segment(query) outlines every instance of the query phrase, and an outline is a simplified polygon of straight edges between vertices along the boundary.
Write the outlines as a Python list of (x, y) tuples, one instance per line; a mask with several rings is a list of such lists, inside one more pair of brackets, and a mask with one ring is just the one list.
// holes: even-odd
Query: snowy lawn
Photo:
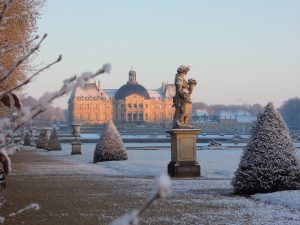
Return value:
[[(51, 173), (51, 170), (59, 169), (63, 173), (74, 173), (75, 166), (78, 174), (100, 174), (106, 176), (119, 176), (131, 178), (138, 178), (142, 180), (159, 176), (162, 173), (166, 173), (168, 164), (170, 160), (170, 150), (163, 149), (161, 150), (127, 150), (128, 154), (128, 160), (124, 161), (114, 161), (93, 163), (93, 155), (95, 144), (82, 144), (82, 155), (71, 155), (71, 144), (62, 144), (63, 151), (40, 152), (40, 154), (45, 154), (62, 159), (71, 164), (66, 164), (61, 167), (53, 166), (55, 167), (47, 166), (48, 172)], [(242, 151), (241, 149), (238, 150), (197, 150), (197, 159), (201, 166), (202, 177), (197, 179), (173, 179), (173, 190), (178, 193), (182, 192), (193, 191), (205, 190), (210, 191), (221, 188), (231, 190), (231, 180), (238, 165)], [(263, 201), (269, 203), (279, 205), (293, 209), (299, 209), (300, 195), (300, 191), (284, 191), (275, 193), (261, 194), (257, 194), (252, 197), (256, 200)], [(300, 156), (300, 151), (297, 149), (297, 155)], [(32, 168), (36, 170), (38, 168)]]

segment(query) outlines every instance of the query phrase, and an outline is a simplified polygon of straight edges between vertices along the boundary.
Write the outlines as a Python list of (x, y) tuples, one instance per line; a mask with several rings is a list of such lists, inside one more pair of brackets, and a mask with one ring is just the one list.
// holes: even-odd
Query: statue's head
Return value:
[(181, 73), (188, 74), (186, 73), (190, 70), (190, 66), (186, 65), (182, 65), (177, 69), (177, 73)]

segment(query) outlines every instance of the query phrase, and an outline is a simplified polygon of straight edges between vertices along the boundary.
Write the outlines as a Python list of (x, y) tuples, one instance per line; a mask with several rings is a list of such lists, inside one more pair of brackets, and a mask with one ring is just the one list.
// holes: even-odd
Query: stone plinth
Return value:
[(35, 145), (36, 147), (36, 143), (34, 137), (30, 137), (30, 146), (34, 147)]
[(168, 166), (168, 174), (172, 177), (201, 177), (201, 171), (200, 166), (196, 159), (196, 146), (197, 134), (201, 131), (198, 129), (174, 129), (166, 132), (171, 135), (171, 160)]
[(71, 155), (82, 154), (81, 151), (81, 144), (80, 140), (75, 140), (71, 142), (72, 148), (72, 150)]

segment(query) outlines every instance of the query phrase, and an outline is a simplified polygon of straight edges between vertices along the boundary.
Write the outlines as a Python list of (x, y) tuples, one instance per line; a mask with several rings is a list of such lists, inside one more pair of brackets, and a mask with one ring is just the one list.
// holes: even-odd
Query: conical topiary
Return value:
[(26, 146), (30, 146), (30, 135), (27, 131), (24, 136), (24, 144), (22, 145)]
[(40, 133), (39, 137), (37, 141), (36, 148), (44, 148), (46, 147), (47, 139), (46, 130), (44, 129), (42, 129)]
[(121, 138), (117, 130), (112, 121), (109, 121), (106, 126), (100, 139), (100, 140), (96, 146), (94, 153), (94, 162), (120, 160), (127, 160), (127, 153), (125, 147)]
[(265, 108), (264, 112), (258, 116), (257, 122), (252, 131), (252, 135), (249, 142), (246, 147), (243, 154), (238, 168), (232, 181), (232, 184), (236, 193), (245, 194), (251, 194), (263, 192), (270, 192), (283, 190), (298, 189), (300, 188), (300, 165), (299, 160), (296, 155), (296, 151), (290, 138), (288, 129), (278, 112), (274, 108), (273, 104), (269, 103)]
[(51, 133), (49, 140), (48, 140), (46, 145), (46, 149), (50, 151), (60, 150), (62, 149), (61, 146), (60, 141), (59, 141), (57, 133), (55, 128), (54, 128)]

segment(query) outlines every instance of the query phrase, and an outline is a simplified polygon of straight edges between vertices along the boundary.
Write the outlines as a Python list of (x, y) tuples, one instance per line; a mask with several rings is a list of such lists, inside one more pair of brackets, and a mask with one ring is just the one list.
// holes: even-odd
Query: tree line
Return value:
[[(193, 113), (196, 113), (196, 110), (199, 109), (205, 110), (211, 115), (218, 114), (223, 110), (236, 112), (241, 110), (249, 112), (251, 115), (256, 116), (263, 112), (264, 108), (263, 106), (259, 104), (247, 105), (227, 105), (221, 104), (209, 105), (203, 102), (197, 102), (193, 103)], [(282, 116), (288, 127), (292, 130), (300, 130), (300, 98), (296, 97), (286, 100), (278, 109), (278, 110)]]

